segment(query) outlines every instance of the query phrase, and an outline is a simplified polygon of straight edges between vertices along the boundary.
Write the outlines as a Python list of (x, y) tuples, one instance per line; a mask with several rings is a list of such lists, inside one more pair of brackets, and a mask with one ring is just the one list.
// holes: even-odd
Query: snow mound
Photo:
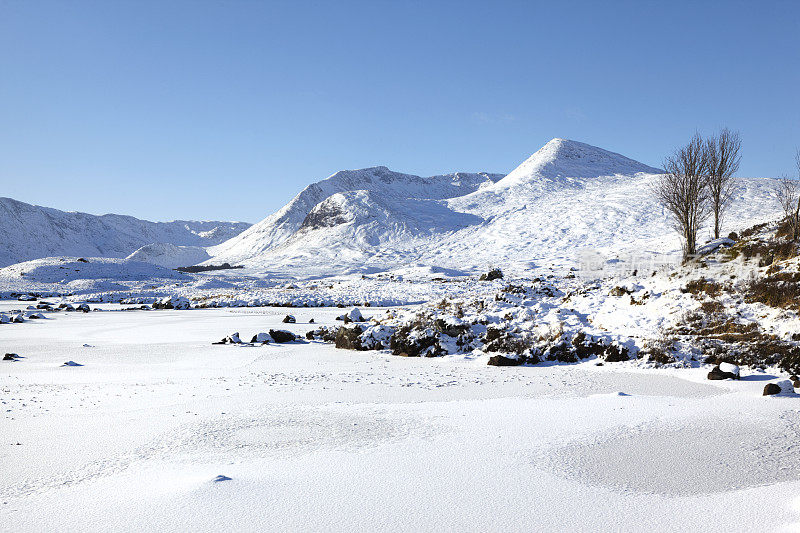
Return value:
[(192, 266), (207, 260), (211, 257), (204, 248), (196, 246), (179, 246), (169, 243), (153, 243), (141, 247), (125, 258), (129, 261), (137, 261), (149, 263), (169, 268), (174, 268)]
[(23, 277), (27, 282), (48, 283), (60, 283), (67, 284), (76, 280), (105, 280), (128, 281), (144, 281), (154, 279), (171, 279), (180, 280), (187, 279), (186, 275), (176, 271), (148, 263), (107, 258), (91, 258), (87, 259), (70, 257), (50, 257), (16, 264), (0, 269), (0, 280), (5, 279), (18, 280)]

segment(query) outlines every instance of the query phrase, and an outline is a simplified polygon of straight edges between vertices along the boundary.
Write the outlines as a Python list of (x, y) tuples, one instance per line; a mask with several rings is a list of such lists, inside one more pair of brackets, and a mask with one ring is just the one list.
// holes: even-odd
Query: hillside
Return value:
[[(426, 219), (429, 215), (425, 206), (431, 207), (436, 201), (464, 195), (488, 186), (502, 178), (501, 174), (475, 173), (457, 173), (428, 177), (421, 177), (392, 171), (380, 166), (365, 169), (340, 171), (321, 181), (308, 186), (285, 206), (231, 240), (212, 249), (213, 263), (228, 262), (232, 264), (257, 264), (265, 261), (268, 253), (286, 242), (293, 236), (301, 237), (324, 233), (344, 248), (361, 248), (364, 243), (367, 247), (393, 240), (392, 234), (407, 237), (418, 227), (418, 221), (409, 220), (407, 216)], [(346, 205), (354, 209), (340, 215), (347, 218), (348, 228), (358, 227), (352, 235), (326, 229), (339, 226), (333, 222), (345, 219), (325, 214), (337, 209)], [(364, 224), (370, 224), (360, 214), (372, 213), (376, 219), (384, 219), (385, 224), (377, 223), (374, 230), (367, 229)], [(331, 197), (340, 193), (351, 193), (356, 191), (366, 192), (356, 197), (338, 197), (323, 205)], [(416, 207), (403, 203), (409, 200), (418, 200), (422, 203)], [(373, 207), (371, 203), (377, 196), (379, 207)], [(431, 209), (442, 211), (438, 206)]]
[(251, 224), (239, 222), (193, 221), (151, 222), (128, 216), (109, 214), (99, 216), (77, 212), (66, 212), (55, 209), (33, 205), (7, 198), (0, 198), (0, 267), (37, 258), (56, 256), (82, 256), (124, 258), (142, 246), (154, 243), (167, 243), (178, 246), (212, 246), (227, 240), (248, 228)]
[[(243, 264), (255, 271), (290, 274), (298, 277), (350, 273), (369, 273), (417, 265), (480, 271), (492, 264), (520, 270), (543, 266), (575, 267), (586, 249), (593, 249), (612, 259), (633, 254), (650, 261), (678, 251), (679, 245), (667, 216), (654, 197), (652, 187), (660, 170), (612, 152), (575, 141), (554, 138), (505, 177), (483, 174), (462, 174), (425, 178), (392, 172), (383, 167), (338, 173), (306, 189), (289, 204), (239, 236), (211, 250), (211, 263)], [(778, 216), (778, 206), (773, 197), (771, 179), (742, 179), (727, 219), (726, 231), (735, 230)]]

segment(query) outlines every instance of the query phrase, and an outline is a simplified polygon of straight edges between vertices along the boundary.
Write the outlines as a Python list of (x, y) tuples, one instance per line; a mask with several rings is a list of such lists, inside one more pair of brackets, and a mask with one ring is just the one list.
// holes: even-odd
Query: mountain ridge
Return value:
[[(391, 171), (383, 167), (341, 172), (308, 187), (284, 207), (239, 236), (210, 250), (213, 257), (205, 263), (230, 262), (263, 272), (276, 272), (299, 276), (382, 271), (412, 265), (441, 267), (462, 270), (481, 270), (493, 264), (519, 264), (525, 269), (544, 264), (576, 266), (581, 248), (592, 247), (608, 254), (628, 253), (659, 254), (673, 252), (680, 248), (669, 218), (650, 191), (662, 170), (606, 150), (576, 141), (556, 138), (544, 145), (505, 176), (473, 174), (468, 187), (448, 187), (434, 192), (419, 185), (421, 178)], [(731, 230), (774, 215), (778, 207), (771, 204), (771, 181), (757, 178), (740, 180), (740, 188), (730, 210)], [(275, 220), (290, 213), (296, 220), (277, 229)], [(281, 239), (268, 240), (280, 229)], [(451, 181), (461, 174), (446, 175)]]
[(145, 245), (157, 243), (167, 243), (179, 246), (198, 246), (207, 247), (224, 242), (249, 227), (249, 223), (239, 222), (178, 220), (170, 222), (153, 222), (126, 215), (111, 214), (95, 215), (74, 211), (63, 211), (53, 208), (30, 204), (6, 197), (0, 197), (0, 266), (51, 256), (82, 256), (123, 258)]

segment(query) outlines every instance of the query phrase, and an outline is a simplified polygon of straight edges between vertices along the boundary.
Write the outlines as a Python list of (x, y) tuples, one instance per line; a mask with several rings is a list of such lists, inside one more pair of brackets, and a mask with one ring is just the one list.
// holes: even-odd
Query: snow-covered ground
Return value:
[[(707, 382), (703, 369), (648, 369), (634, 365), (556, 364), (502, 368), (486, 366), (486, 356), (447, 356), (433, 359), (392, 357), (384, 352), (343, 351), (318, 342), (259, 346), (211, 345), (236, 330), (245, 338), (270, 329), (287, 329), (301, 334), (320, 325), (332, 325), (343, 310), (258, 308), (175, 311), (119, 311), (118, 305), (104, 304), (105, 311), (49, 314), (47, 319), (0, 326), (2, 350), (22, 355), (21, 361), (0, 361), (2, 422), (0, 523), (6, 531), (102, 531), (319, 530), (610, 531), (695, 530), (711, 531), (796, 530), (800, 525), (800, 464), (797, 460), (798, 406), (796, 398), (760, 396), (769, 374), (747, 371), (741, 381)], [(281, 323), (288, 310), (298, 319), (296, 324)], [(383, 314), (385, 309), (362, 309), (366, 316)], [(19, 306), (22, 302), (0, 302), (2, 310)], [(60, 366), (69, 359), (84, 366)]]

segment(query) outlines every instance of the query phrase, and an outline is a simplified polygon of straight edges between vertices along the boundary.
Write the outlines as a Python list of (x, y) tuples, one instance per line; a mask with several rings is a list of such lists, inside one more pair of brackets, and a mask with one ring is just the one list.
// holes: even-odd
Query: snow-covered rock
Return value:
[(190, 308), (190, 302), (187, 297), (177, 296), (168, 296), (163, 298), (159, 301), (153, 304), (153, 309), (171, 309), (184, 310)]
[(719, 364), (719, 368), (722, 372), (726, 372), (735, 375), (737, 378), (740, 377), (740, 370), (739, 366), (731, 363), (723, 362)]
[(350, 321), (355, 322), (362, 322), (365, 320), (361, 312), (358, 308), (354, 308), (346, 314), (347, 317)]
[(273, 338), (268, 334), (270, 333), (260, 332), (253, 336), (250, 342), (253, 343), (267, 344), (268, 343), (273, 342)]

